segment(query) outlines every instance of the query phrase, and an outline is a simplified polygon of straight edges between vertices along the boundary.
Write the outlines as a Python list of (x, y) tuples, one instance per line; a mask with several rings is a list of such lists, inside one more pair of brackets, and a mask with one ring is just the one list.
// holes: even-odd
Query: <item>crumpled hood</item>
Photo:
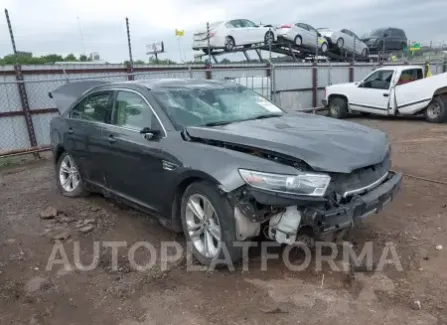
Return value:
[(304, 113), (289, 113), (279, 117), (239, 122), (221, 126), (209, 127), (187, 127), (186, 131), (193, 138), (216, 140), (262, 149), (296, 158), (304, 161), (317, 171), (349, 173), (355, 169), (379, 163), (385, 158), (389, 146), (387, 137), (385, 133), (355, 123), (337, 120), (332, 118)]

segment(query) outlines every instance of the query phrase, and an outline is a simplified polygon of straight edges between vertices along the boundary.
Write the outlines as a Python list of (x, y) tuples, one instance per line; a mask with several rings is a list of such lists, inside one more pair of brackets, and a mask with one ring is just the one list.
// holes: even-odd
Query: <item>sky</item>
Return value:
[[(192, 61), (194, 52), (191, 48), (192, 35), (197, 28), (204, 28), (207, 21), (227, 20), (240, 18), (249, 19), (255, 22), (278, 24), (297, 22), (304, 22), (316, 27), (347, 28), (360, 35), (374, 28), (387, 27), (399, 27), (405, 30), (409, 39), (424, 43), (434, 43), (447, 42), (447, 29), (444, 16), (447, 11), (447, 0), (319, 0), (315, 1), (303, 0), (178, 0), (78, 0), (74, 1), (62, 0), (0, 0), (1, 8), (8, 9), (12, 24), (18, 50), (30, 52), (36, 55), (56, 53), (65, 55), (71, 53), (76, 54), (98, 52), (103, 60), (113, 63), (119, 63), (129, 59), (127, 42), (125, 18), (129, 17), (133, 59), (148, 60), (146, 45), (158, 41), (164, 41), (166, 51), (159, 58), (169, 58), (176, 61)], [(3, 15), (0, 26), (0, 57), (10, 53), (12, 49), (6, 21)], [(175, 38), (175, 29), (185, 29), (185, 35), (182, 39)]]

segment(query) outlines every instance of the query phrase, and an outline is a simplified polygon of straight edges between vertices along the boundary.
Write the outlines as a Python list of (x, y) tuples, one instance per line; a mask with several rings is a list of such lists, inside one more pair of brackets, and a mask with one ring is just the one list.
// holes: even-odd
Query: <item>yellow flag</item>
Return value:
[(175, 32), (175, 36), (179, 37), (183, 37), (184, 35), (184, 30), (182, 30), (176, 29)]
[(432, 74), (430, 70), (430, 66), (428, 63), (426, 66), (427, 71), (426, 72), (426, 77), (431, 77), (432, 75)]

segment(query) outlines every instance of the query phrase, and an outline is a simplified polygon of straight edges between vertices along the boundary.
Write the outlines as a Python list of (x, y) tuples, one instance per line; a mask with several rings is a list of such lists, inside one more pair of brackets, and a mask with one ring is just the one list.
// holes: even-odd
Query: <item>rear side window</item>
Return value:
[(133, 92), (127, 91), (119, 91), (116, 98), (114, 106), (114, 125), (140, 130), (146, 127), (151, 128), (153, 123), (154, 117), (151, 109), (147, 103), (142, 96)]
[(99, 92), (91, 94), (86, 98), (79, 103), (71, 110), (70, 114), (70, 118), (80, 119), (82, 120), (98, 122), (105, 123), (111, 123), (112, 103), (112, 91), (106, 91), (104, 92)]
[(397, 84), (399, 85), (407, 83), (421, 79), (423, 79), (423, 74), (422, 69), (409, 69), (402, 71), (402, 72)]

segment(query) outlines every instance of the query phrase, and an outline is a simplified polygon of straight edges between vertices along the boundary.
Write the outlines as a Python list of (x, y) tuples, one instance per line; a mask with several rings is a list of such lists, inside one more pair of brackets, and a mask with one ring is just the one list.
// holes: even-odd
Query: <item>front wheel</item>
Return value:
[(56, 169), (57, 184), (58, 188), (62, 195), (69, 197), (78, 197), (85, 196), (89, 192), (85, 189), (85, 185), (82, 179), (78, 168), (72, 156), (65, 151), (60, 157), (57, 164)]
[(202, 264), (208, 266), (216, 259), (222, 260), (229, 259), (234, 263), (242, 258), (242, 249), (239, 247), (235, 247), (236, 236), (234, 212), (230, 203), (218, 190), (216, 186), (207, 182), (195, 182), (188, 187), (183, 195), (181, 207), (181, 217), (183, 230), (187, 241), (194, 257)]
[(340, 97), (334, 97), (329, 100), (329, 116), (333, 117), (334, 118), (341, 119), (347, 116), (348, 114), (347, 102), (344, 98)]
[(302, 37), (298, 35), (294, 38), (294, 41), (295, 45), (300, 46), (302, 46)]
[(264, 41), (265, 45), (272, 45), (274, 42), (274, 36), (273, 32), (269, 31), (265, 33)]
[(440, 97), (435, 97), (430, 103), (427, 107), (425, 111), (425, 118), (427, 122), (434, 123), (441, 123), (446, 121), (447, 119), (447, 108), (445, 104)]
[(339, 38), (337, 41), (337, 43), (336, 43), (338, 48), (341, 49), (345, 48), (344, 47), (344, 40), (343, 38)]
[(325, 41), (321, 46), (321, 51), (322, 53), (326, 53), (328, 50), (328, 45)]

